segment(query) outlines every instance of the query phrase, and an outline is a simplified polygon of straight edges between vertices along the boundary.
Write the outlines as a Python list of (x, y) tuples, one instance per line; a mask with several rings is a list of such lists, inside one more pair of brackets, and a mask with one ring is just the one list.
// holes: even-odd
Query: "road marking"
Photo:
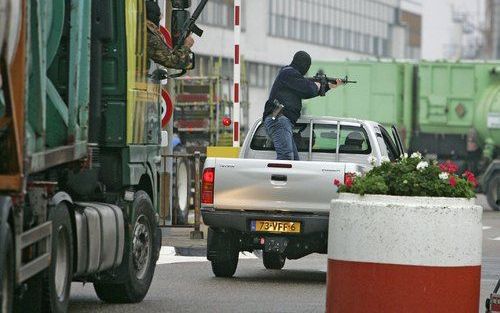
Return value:
[(483, 226), (482, 229), (485, 230), (491, 229), (493, 227), (487, 226)]
[[(208, 262), (207, 258), (203, 256), (204, 257), (190, 256), (186, 256), (176, 255), (175, 247), (167, 246), (162, 246), (159, 258), (157, 262), (158, 265), (165, 264), (185, 263)], [(241, 252), (239, 255), (239, 259), (258, 259), (253, 253), (245, 252)]]
[(496, 237), (492, 238), (489, 238), (489, 240), (491, 240), (500, 241), (500, 237)]

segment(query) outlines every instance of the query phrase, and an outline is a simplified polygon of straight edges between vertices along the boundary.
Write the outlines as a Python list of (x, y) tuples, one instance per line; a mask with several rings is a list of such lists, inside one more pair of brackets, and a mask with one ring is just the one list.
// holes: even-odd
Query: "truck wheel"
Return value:
[(263, 263), (266, 269), (276, 270), (280, 270), (284, 267), (286, 259), (287, 258), (283, 255), (275, 252), (263, 252)]
[(52, 238), (51, 263), (44, 274), (44, 284), (42, 310), (43, 312), (60, 313), (67, 313), (73, 272), (73, 245), (72, 226), (69, 212), (65, 203), (60, 203), (57, 207), (51, 210), (49, 214), (49, 218), (52, 222)]
[(488, 185), (487, 199), (488, 203), (493, 210), (496, 211), (500, 211), (500, 196), (499, 198), (500, 190), (500, 176), (494, 176), (490, 181)]
[(2, 290), (1, 297), (2, 313), (11, 313), (13, 309), (14, 291), (14, 275), (15, 271), (14, 264), (15, 263), (14, 256), (14, 247), (13, 243), (12, 234), (9, 226), (7, 224), (7, 234), (5, 238), (5, 253), (3, 257)]
[(179, 225), (183, 225), (188, 224), (189, 211), (190, 207), (191, 176), (190, 170), (189, 163), (186, 159), (176, 159), (174, 166), (174, 170), (175, 180), (174, 190), (173, 207), (176, 213), (177, 223)]
[(154, 211), (152, 203), (147, 193), (143, 191), (137, 191), (133, 205), (134, 219), (132, 225), (132, 230), (127, 237), (126, 249), (121, 270), (125, 270), (126, 276), (124, 283), (115, 284), (104, 282), (94, 282), (94, 288), (99, 298), (103, 301), (111, 303), (137, 303), (142, 301), (146, 295), (150, 287), (155, 269), (156, 264), (154, 240), (156, 223)]
[(217, 277), (232, 277), (237, 269), (239, 252), (235, 244), (234, 236), (229, 233), (218, 232), (210, 228), (209, 229), (208, 233), (207, 246), (208, 258), (210, 259), (213, 273)]

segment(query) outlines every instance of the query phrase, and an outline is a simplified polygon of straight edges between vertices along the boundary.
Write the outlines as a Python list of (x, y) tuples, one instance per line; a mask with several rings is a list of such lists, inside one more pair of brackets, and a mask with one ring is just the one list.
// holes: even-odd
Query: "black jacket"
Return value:
[(302, 99), (308, 99), (318, 96), (319, 89), (315, 83), (305, 78), (298, 70), (291, 66), (286, 66), (281, 69), (273, 84), (269, 98), (266, 102), (263, 116), (264, 120), (267, 116), (271, 115), (274, 109), (274, 105), (273, 101), (276, 99), (285, 106), (283, 113), (294, 125), (301, 114), (302, 104)]

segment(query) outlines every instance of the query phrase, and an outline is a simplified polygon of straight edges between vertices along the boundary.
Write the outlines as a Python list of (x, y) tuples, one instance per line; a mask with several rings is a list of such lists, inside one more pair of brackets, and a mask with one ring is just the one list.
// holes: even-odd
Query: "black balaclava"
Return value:
[(305, 75), (308, 71), (311, 65), (311, 58), (309, 54), (307, 52), (303, 51), (298, 51), (294, 56), (291, 66), (297, 70), (303, 75)]
[(152, 22), (156, 25), (159, 26), (160, 22), (161, 12), (160, 8), (156, 2), (154, 1), (150, 0), (146, 1), (146, 11), (147, 19)]

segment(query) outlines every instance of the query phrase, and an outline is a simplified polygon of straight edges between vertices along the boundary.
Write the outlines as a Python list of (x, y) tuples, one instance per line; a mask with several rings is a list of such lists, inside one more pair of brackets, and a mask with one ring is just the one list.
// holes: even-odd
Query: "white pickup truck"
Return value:
[(369, 156), (379, 164), (384, 156), (393, 161), (403, 153), (403, 145), (395, 127), (390, 132), (379, 123), (352, 119), (325, 117), (320, 118), (302, 117), (294, 127), (294, 138), (298, 148), (301, 161), (277, 161), (273, 145), (260, 119), (251, 129), (243, 145), (238, 159), (208, 158), (205, 163), (202, 179), (202, 215), (204, 223), (209, 226), (207, 250), (207, 257), (211, 262), (214, 275), (220, 277), (234, 276), (240, 251), (263, 250), (263, 265), (269, 269), (282, 269), (286, 259), (297, 259), (312, 253), (327, 253), (329, 205), (337, 190), (334, 180), (343, 182), (346, 173), (362, 172), (371, 167)]

